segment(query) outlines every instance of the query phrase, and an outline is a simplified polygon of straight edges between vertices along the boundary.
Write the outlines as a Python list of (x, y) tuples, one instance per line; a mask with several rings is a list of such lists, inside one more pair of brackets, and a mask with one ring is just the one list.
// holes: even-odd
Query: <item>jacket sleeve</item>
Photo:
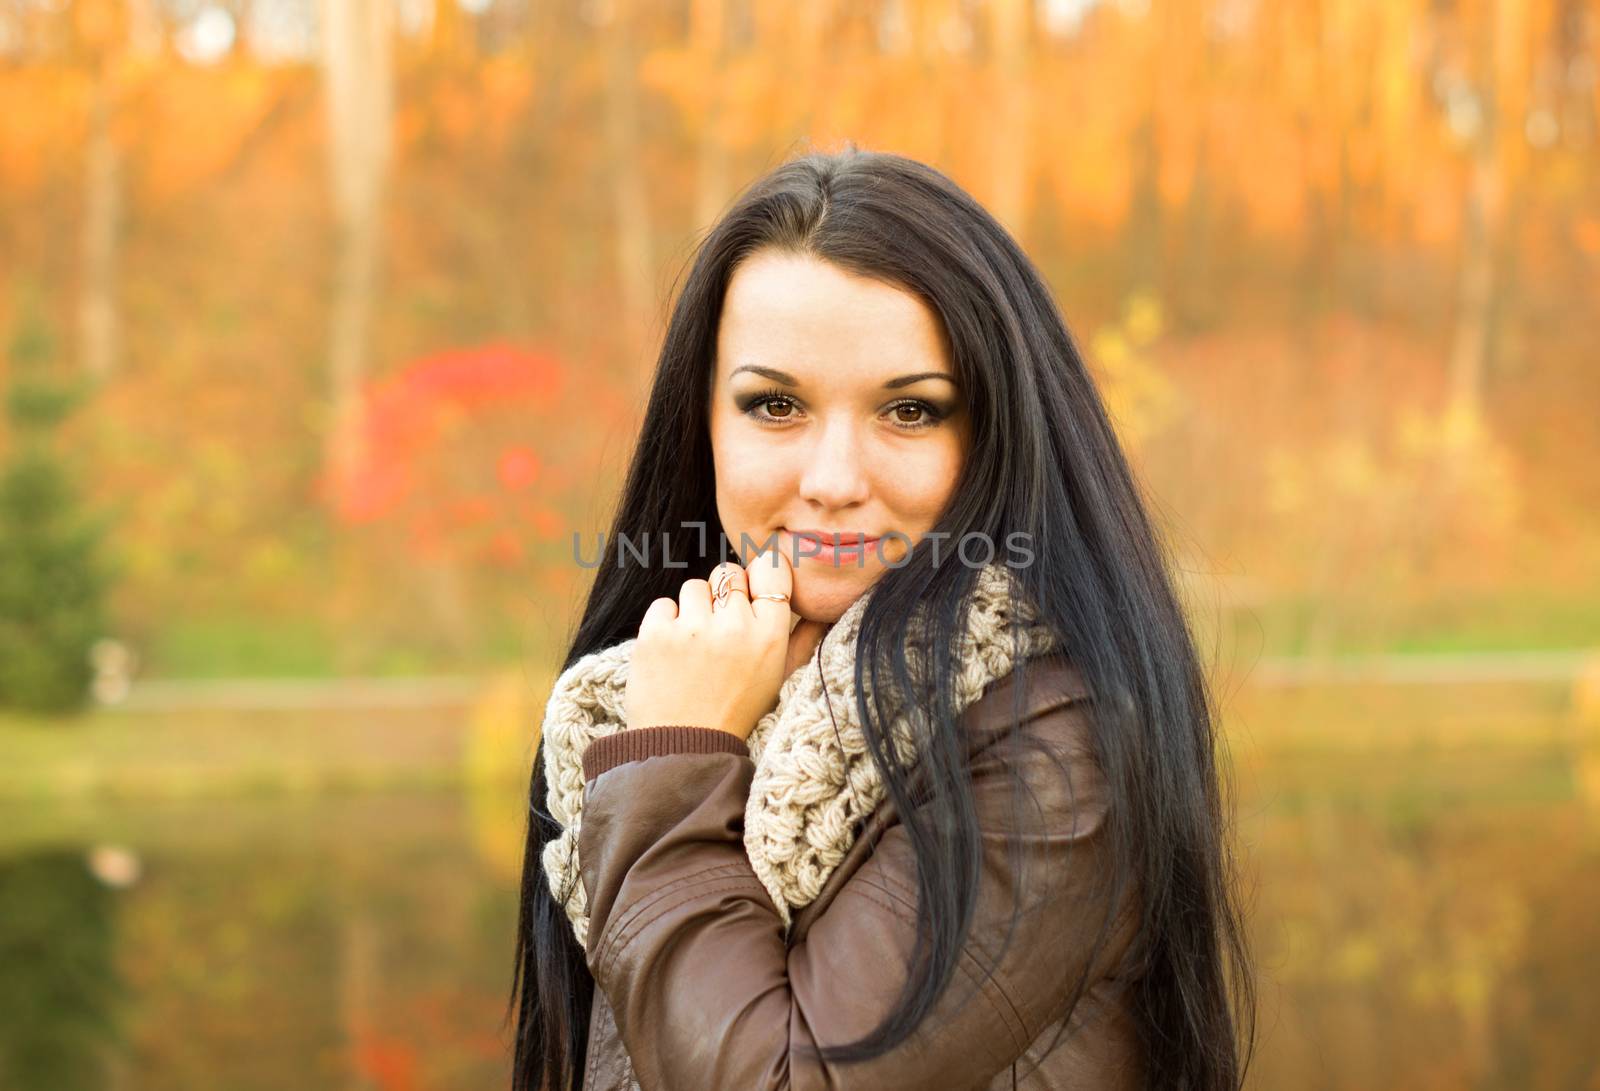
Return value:
[[(586, 751), (586, 795), (579, 850), (590, 913), (589, 968), (609, 1001), (638, 1081), (644, 1090), (985, 1087), (1060, 1018), (1080, 974), (1089, 986), (1111, 974), (1132, 917), (1119, 912), (1103, 959), (1089, 966), (1089, 950), (1106, 918), (1105, 787), (1087, 743), (1084, 697), (1062, 697), (1024, 706), (1020, 737), (984, 746), (971, 757), (972, 789), (981, 831), (976, 917), (952, 983), (913, 1035), (881, 1057), (865, 1062), (821, 1063), (804, 1047), (850, 1042), (874, 1027), (896, 1002), (916, 942), (916, 876), (912, 849), (903, 825), (892, 820), (867, 856), (792, 948), (768, 894), (749, 865), (743, 841), (744, 810), (755, 767), (741, 739), (715, 729), (677, 726), (645, 729), (625, 743), (599, 740)], [(970, 729), (1011, 714), (1008, 685), (988, 691), (963, 717)], [(1008, 949), (1001, 953), (1019, 867), (1026, 905)], [(1075, 1086), (1109, 1086), (1091, 1078)]]

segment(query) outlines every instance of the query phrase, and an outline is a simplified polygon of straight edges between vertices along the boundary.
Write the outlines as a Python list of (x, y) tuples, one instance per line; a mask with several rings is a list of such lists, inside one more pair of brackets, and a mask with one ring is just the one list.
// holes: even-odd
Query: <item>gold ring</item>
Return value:
[(784, 602), (786, 603), (790, 601), (790, 596), (785, 594), (770, 593), (753, 596), (752, 601), (761, 600), (765, 599)]
[(729, 594), (734, 591), (738, 591), (744, 594), (744, 589), (736, 586), (730, 586), (723, 589), (721, 593), (713, 599), (713, 609), (720, 605), (725, 605)]
[(718, 576), (712, 606), (713, 610), (726, 603), (727, 597), (732, 590), (745, 590), (735, 586), (732, 581), (734, 573), (732, 567), (723, 567)]

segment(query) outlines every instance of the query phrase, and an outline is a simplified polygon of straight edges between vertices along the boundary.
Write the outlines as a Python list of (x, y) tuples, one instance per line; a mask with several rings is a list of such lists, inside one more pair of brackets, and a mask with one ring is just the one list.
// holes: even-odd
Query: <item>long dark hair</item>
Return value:
[[(809, 153), (780, 165), (750, 187), (705, 235), (670, 316), (641, 433), (607, 540), (668, 542), (672, 558), (689, 558), (689, 569), (623, 562), (607, 547), (563, 665), (634, 636), (647, 604), (721, 561), (707, 401), (725, 290), (739, 262), (766, 248), (808, 255), (920, 295), (940, 317), (971, 415), (974, 441), (937, 531), (947, 532), (943, 563), (932, 564), (926, 538), (875, 583), (859, 632), (855, 680), (864, 734), (917, 855), (919, 956), (894, 1011), (862, 1040), (819, 1050), (828, 1061), (858, 1060), (885, 1052), (912, 1032), (950, 981), (972, 921), (980, 842), (951, 695), (950, 666), (976, 569), (949, 561), (952, 543), (974, 532), (997, 544), (1022, 531), (1035, 557), (1012, 572), (1088, 686), (1095, 752), (1110, 790), (1111, 905), (1137, 890), (1140, 918), (1131, 989), (1149, 1088), (1223, 1091), (1240, 1087), (1254, 1037), (1254, 991), (1229, 850), (1226, 764), (1217, 760), (1212, 698), (1156, 532), (1084, 361), (1037, 270), (1000, 224), (948, 177), (912, 159), (847, 147), (838, 153)], [(541, 865), (543, 847), (560, 832), (547, 807), (542, 745), (534, 761), (511, 1004), (516, 1020), (514, 1091), (581, 1087), (594, 980)], [(880, 694), (914, 690), (905, 655), (908, 620), (921, 603), (928, 609), (934, 668), (919, 695), (933, 727), (918, 757), (935, 790), (925, 798), (887, 740)], [(861, 699), (864, 675), (876, 707)], [(1086, 985), (1070, 985), (1074, 1005)]]

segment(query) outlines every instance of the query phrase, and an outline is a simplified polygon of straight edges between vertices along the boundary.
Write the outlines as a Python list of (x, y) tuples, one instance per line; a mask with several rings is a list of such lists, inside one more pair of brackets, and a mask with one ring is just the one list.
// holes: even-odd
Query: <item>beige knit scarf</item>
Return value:
[[(751, 866), (769, 894), (788, 932), (794, 911), (812, 902), (854, 842), (855, 823), (873, 812), (886, 790), (865, 743), (853, 690), (855, 650), (861, 620), (872, 589), (856, 599), (822, 639), (817, 654), (783, 681), (775, 706), (760, 719), (746, 741), (755, 769), (745, 811), (744, 843)], [(588, 948), (588, 908), (577, 853), (585, 785), (581, 757), (590, 740), (623, 729), (624, 696), (634, 639), (583, 656), (558, 677), (549, 700), (542, 729), (550, 815), (564, 828), (544, 849), (542, 861), (553, 894), (564, 904), (579, 943)], [(990, 683), (1008, 674), (1016, 661), (1053, 650), (1055, 639), (1021, 599), (1021, 589), (1005, 566), (992, 563), (979, 571), (960, 648), (952, 695), (957, 715), (975, 701)], [(920, 614), (913, 621), (906, 655), (913, 679), (925, 679), (927, 656)], [(906, 715), (893, 714), (889, 739), (903, 760), (915, 760), (915, 734)], [(1021, 655), (1009, 635), (1014, 609), (1021, 615)]]

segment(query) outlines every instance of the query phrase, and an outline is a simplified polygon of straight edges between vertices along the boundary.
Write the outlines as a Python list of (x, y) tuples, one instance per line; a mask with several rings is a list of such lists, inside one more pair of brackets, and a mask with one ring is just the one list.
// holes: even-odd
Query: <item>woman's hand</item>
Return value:
[[(632, 655), (624, 702), (628, 728), (675, 724), (713, 727), (746, 739), (762, 715), (772, 708), (784, 679), (814, 648), (826, 625), (803, 621), (795, 627), (788, 599), (793, 588), (793, 567), (778, 548), (753, 557), (748, 569), (729, 561), (713, 570), (711, 579), (727, 585), (724, 600), (714, 605), (712, 581), (694, 578), (683, 582), (677, 602), (665, 597), (654, 600), (644, 615)], [(785, 601), (758, 596), (781, 595)]]

